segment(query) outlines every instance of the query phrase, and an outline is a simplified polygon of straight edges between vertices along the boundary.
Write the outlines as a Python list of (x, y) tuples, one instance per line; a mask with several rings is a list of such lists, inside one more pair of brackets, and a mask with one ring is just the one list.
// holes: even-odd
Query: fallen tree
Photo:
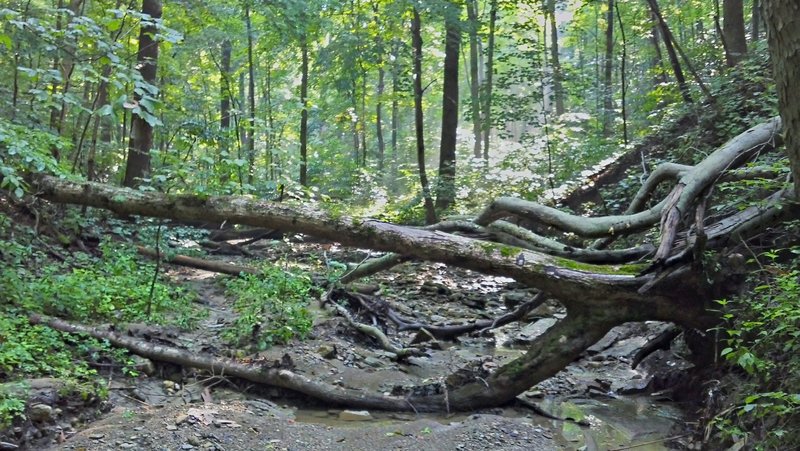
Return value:
[[(717, 317), (707, 309), (708, 303), (732, 287), (727, 278), (745, 272), (741, 264), (729, 265), (722, 259), (723, 271), (705, 272), (697, 256), (710, 249), (732, 248), (770, 225), (799, 215), (796, 205), (784, 202), (793, 196), (789, 190), (778, 191), (743, 209), (734, 209), (709, 221), (704, 214), (713, 186), (727, 174), (775, 146), (781, 121), (776, 118), (733, 139), (696, 166), (666, 167), (653, 173), (626, 213), (615, 216), (589, 218), (572, 215), (546, 206), (511, 198), (496, 199), (473, 221), (452, 221), (429, 228), (406, 227), (374, 220), (331, 215), (307, 206), (230, 196), (211, 197), (136, 191), (90, 182), (74, 182), (40, 174), (31, 181), (39, 197), (57, 202), (78, 204), (110, 210), (119, 214), (232, 223), (285, 232), (302, 233), (358, 247), (391, 252), (373, 267), (382, 270), (410, 258), (440, 262), (492, 275), (510, 277), (562, 302), (568, 314), (531, 343), (525, 354), (489, 374), (460, 377), (437, 394), (410, 391), (402, 399), (337, 393), (337, 403), (376, 408), (430, 410), (471, 409), (504, 404), (531, 386), (557, 373), (616, 326), (629, 321), (658, 320), (672, 322), (684, 328), (705, 330), (717, 323)], [(661, 240), (627, 249), (603, 250), (615, 239), (661, 225)], [(668, 181), (675, 182), (670, 195), (647, 209), (645, 202), (659, 185)], [(568, 233), (584, 239), (601, 237), (601, 241), (582, 248), (561, 240)], [(462, 229), (498, 240), (493, 242), (444, 232)], [(536, 230), (554, 232), (549, 238), (512, 222), (534, 224)], [(322, 398), (317, 384), (308, 394)], [(278, 375), (267, 384), (293, 378)], [(749, 177), (739, 171), (735, 178)], [(740, 262), (734, 253), (730, 262)], [(282, 387), (299, 389), (279, 382)]]

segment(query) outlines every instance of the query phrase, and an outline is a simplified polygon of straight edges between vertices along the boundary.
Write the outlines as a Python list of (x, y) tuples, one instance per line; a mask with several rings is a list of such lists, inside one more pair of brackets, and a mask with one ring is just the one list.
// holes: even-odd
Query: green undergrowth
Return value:
[(800, 437), (800, 263), (797, 258), (800, 254), (800, 246), (766, 252), (762, 255), (759, 270), (750, 275), (751, 291), (736, 298), (719, 300), (725, 322), (721, 330), (725, 347), (720, 354), (735, 371), (735, 383), (731, 384), (727, 405), (714, 418), (711, 425), (724, 441), (746, 445), (752, 449), (793, 449)]
[(286, 343), (293, 339), (304, 339), (312, 329), (312, 317), (307, 307), (311, 296), (312, 282), (307, 274), (280, 264), (267, 264), (263, 265), (258, 275), (243, 275), (239, 278), (230, 279), (225, 282), (226, 295), (234, 300), (234, 310), (238, 315), (232, 327), (227, 328), (222, 337), (229, 342), (238, 346), (251, 346), (258, 350), (263, 350), (273, 345)]
[[(153, 284), (154, 264), (137, 259), (135, 250), (121, 243), (106, 239), (101, 242), (96, 256), (79, 252), (71, 253), (57, 249), (64, 243), (52, 242), (47, 236), (36, 236), (29, 227), (13, 223), (9, 217), (0, 212), (0, 383), (0, 428), (5, 427), (24, 412), (25, 399), (24, 380), (32, 378), (59, 378), (75, 394), (85, 398), (106, 396), (96, 368), (112, 368), (134, 376), (131, 358), (126, 351), (113, 348), (106, 342), (85, 336), (63, 333), (42, 325), (30, 325), (28, 315), (38, 313), (89, 324), (145, 321), (190, 327), (203, 315), (193, 306), (194, 294), (173, 285), (160, 274)], [(65, 260), (50, 258), (51, 253), (66, 256)]]

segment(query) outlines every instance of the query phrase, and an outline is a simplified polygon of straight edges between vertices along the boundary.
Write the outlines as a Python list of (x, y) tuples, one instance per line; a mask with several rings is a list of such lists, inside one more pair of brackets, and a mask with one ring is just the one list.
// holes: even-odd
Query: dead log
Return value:
[[(250, 267), (235, 265), (223, 262), (207, 260), (178, 254), (172, 254), (161, 252), (160, 255), (161, 260), (172, 264), (200, 269), (223, 274), (238, 276), (243, 273), (248, 274), (259, 274), (257, 269)], [(141, 246), (137, 246), (137, 252), (142, 255), (152, 258), (158, 258), (159, 254), (154, 250), (146, 248)]]

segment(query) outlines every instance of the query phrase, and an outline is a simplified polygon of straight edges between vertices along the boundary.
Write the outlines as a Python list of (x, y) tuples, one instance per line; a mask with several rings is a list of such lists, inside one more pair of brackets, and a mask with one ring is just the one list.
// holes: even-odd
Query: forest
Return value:
[(800, 204), (800, 6), (793, 0), (205, 0), (1, 0), (0, 10), (0, 179), (0, 449), (670, 449), (793, 449), (800, 435)]

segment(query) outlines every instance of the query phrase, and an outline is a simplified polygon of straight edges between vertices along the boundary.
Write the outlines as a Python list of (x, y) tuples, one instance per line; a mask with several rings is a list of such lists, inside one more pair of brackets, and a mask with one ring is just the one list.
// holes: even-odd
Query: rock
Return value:
[(92, 440), (100, 440), (104, 438), (106, 434), (100, 433), (89, 434), (88, 438)]
[(174, 431), (178, 430), (178, 427), (175, 425), (167, 425), (166, 428), (169, 431)]
[(188, 443), (184, 443), (186, 444), (182, 444), (180, 448), (182, 450), (190, 450), (194, 449), (194, 446)]
[(371, 414), (365, 410), (360, 411), (348, 410), (343, 410), (339, 415), (339, 420), (344, 421), (368, 421), (372, 420)]
[(133, 356), (134, 366), (135, 370), (147, 375), (152, 376), (156, 371), (156, 367), (152, 360), (135, 355)]
[(44, 404), (36, 404), (30, 407), (27, 415), (30, 420), (36, 422), (45, 422), (53, 419), (53, 409), (51, 406)]
[(13, 443), (7, 442), (0, 442), (0, 450), (6, 451), (9, 450), (14, 450), (19, 449), (19, 445), (17, 445)]
[(323, 358), (327, 359), (331, 359), (335, 358), (337, 354), (337, 350), (335, 345), (323, 344), (316, 350)]
[(192, 436), (187, 438), (187, 442), (192, 445), (195, 446), (199, 446), (201, 445), (201, 441), (198, 437), (194, 436)]
[(181, 414), (177, 416), (175, 420), (175, 425), (180, 425), (184, 423), (189, 419), (189, 415), (185, 414)]

